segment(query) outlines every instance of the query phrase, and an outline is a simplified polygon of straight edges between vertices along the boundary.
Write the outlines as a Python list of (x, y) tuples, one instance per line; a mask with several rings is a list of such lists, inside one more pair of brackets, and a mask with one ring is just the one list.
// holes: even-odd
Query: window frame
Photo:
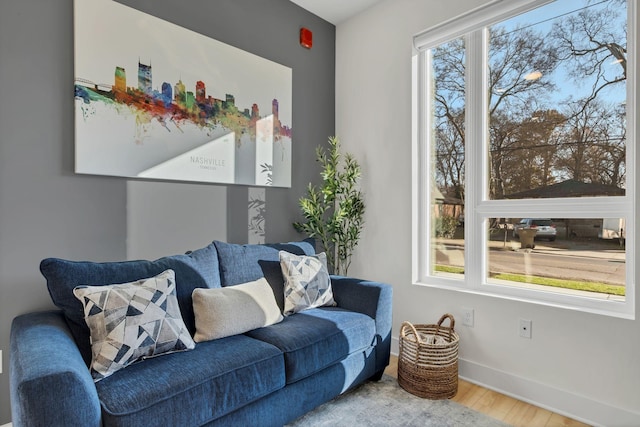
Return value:
[[(489, 136), (488, 103), (484, 100), (488, 91), (488, 27), (492, 25), (552, 2), (554, 0), (494, 0), (463, 15), (440, 24), (414, 36), (415, 54), (413, 58), (413, 177), (413, 266), (412, 270), (413, 284), (511, 299), (624, 318), (635, 319), (635, 272), (634, 261), (636, 237), (635, 224), (636, 163), (636, 73), (637, 7), (635, 1), (627, 1), (627, 93), (626, 195), (621, 196), (551, 199), (490, 200), (488, 192), (488, 152)], [(559, 293), (546, 290), (502, 285), (488, 282), (488, 235), (487, 218), (517, 218), (521, 217), (592, 218), (626, 218), (626, 293), (624, 302)], [(428, 72), (431, 68), (430, 49), (463, 36), (466, 44), (466, 74), (465, 125), (466, 129), (465, 158), (465, 271), (463, 279), (431, 274), (431, 209), (433, 172), (430, 157), (430, 135), (432, 127), (430, 96), (433, 89)]]

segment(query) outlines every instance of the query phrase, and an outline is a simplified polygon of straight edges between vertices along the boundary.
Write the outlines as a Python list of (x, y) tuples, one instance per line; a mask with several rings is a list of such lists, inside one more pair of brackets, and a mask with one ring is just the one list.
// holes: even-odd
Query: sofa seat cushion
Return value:
[(197, 344), (195, 349), (189, 352), (175, 353), (137, 363), (104, 379), (96, 384), (99, 398), (102, 406), (104, 426), (168, 426), (191, 426), (202, 425), (282, 388), (285, 384), (284, 362), (282, 352), (270, 344), (242, 335), (229, 337)]
[(263, 328), (248, 332), (246, 335), (271, 344), (278, 348), (284, 353), (287, 385), (309, 376), (345, 358), (355, 352), (360, 352), (371, 347), (375, 342), (375, 321), (370, 317), (363, 314), (345, 310), (337, 307), (321, 307), (307, 310), (287, 317), (280, 323)]

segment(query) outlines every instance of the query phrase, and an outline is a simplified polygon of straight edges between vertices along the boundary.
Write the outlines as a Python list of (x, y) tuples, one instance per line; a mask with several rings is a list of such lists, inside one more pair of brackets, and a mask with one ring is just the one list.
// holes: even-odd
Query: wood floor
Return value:
[[(512, 426), (523, 427), (588, 427), (588, 425), (549, 411), (482, 387), (460, 379), (457, 394), (452, 400), (463, 405), (497, 419)], [(390, 364), (384, 372), (388, 375), (397, 378), (397, 366), (398, 358), (392, 354)]]

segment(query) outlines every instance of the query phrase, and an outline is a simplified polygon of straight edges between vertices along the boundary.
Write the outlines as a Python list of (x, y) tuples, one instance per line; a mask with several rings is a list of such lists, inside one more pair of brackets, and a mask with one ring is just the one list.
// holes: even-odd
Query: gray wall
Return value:
[[(50, 256), (101, 261), (122, 260), (131, 255), (154, 257), (159, 252), (199, 247), (216, 238), (242, 243), (247, 239), (247, 187), (134, 181), (117, 178), (82, 176), (73, 174), (74, 145), (73, 82), (73, 0), (1, 0), (0, 5), (0, 348), (3, 352), (3, 372), (0, 376), (0, 425), (10, 421), (8, 383), (10, 321), (18, 314), (52, 307), (44, 280), (38, 270), (40, 259)], [(292, 68), (293, 72), (293, 164), (291, 189), (267, 189), (267, 241), (282, 241), (301, 237), (291, 228), (291, 222), (299, 218), (297, 202), (309, 181), (317, 181), (318, 169), (315, 163), (314, 149), (334, 133), (335, 91), (335, 27), (285, 0), (122, 0), (125, 4)], [(150, 194), (167, 197), (175, 201), (173, 208), (156, 210), (150, 224), (142, 219), (140, 196)], [(298, 32), (303, 25), (314, 32), (314, 48), (308, 51), (298, 45)], [(166, 245), (155, 235), (170, 227)], [(216, 202), (202, 202), (207, 195), (213, 195)], [(131, 200), (139, 204), (133, 210)]]

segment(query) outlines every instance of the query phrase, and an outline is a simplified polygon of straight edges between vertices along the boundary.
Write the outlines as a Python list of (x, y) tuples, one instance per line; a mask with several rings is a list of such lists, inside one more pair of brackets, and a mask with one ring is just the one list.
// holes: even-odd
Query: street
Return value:
[(533, 251), (514, 251), (492, 250), (489, 254), (489, 269), (491, 273), (503, 272), (508, 273), (518, 273), (553, 278), (599, 282), (624, 286), (625, 280), (625, 261), (573, 254), (558, 254)]
[[(507, 273), (524, 274), (552, 278), (600, 282), (614, 285), (625, 286), (625, 251), (610, 242), (572, 242), (558, 241), (554, 242), (536, 241), (535, 249), (520, 249), (520, 244), (517, 240), (508, 242), (490, 242), (491, 246), (489, 253), (489, 273)], [(437, 245), (436, 254), (436, 260), (438, 264), (464, 267), (464, 260), (463, 240), (446, 240)]]

